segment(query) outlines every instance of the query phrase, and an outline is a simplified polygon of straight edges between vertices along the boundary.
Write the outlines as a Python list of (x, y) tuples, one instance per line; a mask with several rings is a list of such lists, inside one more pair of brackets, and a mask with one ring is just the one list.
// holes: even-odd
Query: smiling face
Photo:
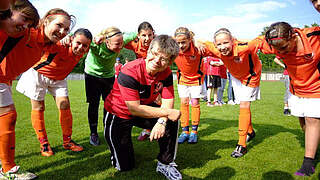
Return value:
[(16, 36), (23, 32), (33, 24), (33, 21), (29, 18), (24, 13), (17, 11), (14, 10), (13, 9), (11, 18), (7, 19), (5, 25), (4, 29), (9, 36)]
[(138, 35), (139, 41), (141, 41), (143, 46), (145, 47), (149, 47), (149, 46), (151, 42), (154, 38), (154, 34), (152, 30), (151, 29), (147, 29), (147, 30), (142, 29), (142, 31), (141, 29)]
[(50, 22), (47, 17), (46, 21), (45, 19), (44, 28), (44, 32), (47, 39), (52, 42), (55, 43), (57, 42), (66, 36), (70, 29), (70, 26), (71, 22), (67, 16), (63, 15), (53, 15), (56, 17)]
[(109, 50), (113, 51), (114, 52), (119, 53), (123, 46), (123, 38), (122, 34), (121, 34), (114, 36), (108, 39), (107, 38), (105, 42)]
[(190, 37), (189, 39), (186, 35), (181, 34), (181, 35), (176, 36), (175, 39), (179, 46), (181, 52), (186, 52), (190, 47), (191, 41)]
[(85, 53), (89, 50), (89, 45), (90, 47), (91, 40), (86, 37), (86, 36), (82, 34), (78, 34), (74, 36), (72, 40), (72, 50), (74, 54), (79, 56), (80, 55), (84, 54)]
[(156, 73), (160, 72), (164, 71), (167, 67), (171, 65), (170, 57), (166, 54), (161, 52), (159, 48), (158, 44), (154, 44), (153, 48), (150, 50), (148, 52), (147, 58), (145, 59), (146, 63), (146, 67), (148, 74), (153, 75), (158, 74)]
[(233, 42), (232, 38), (229, 34), (223, 33), (218, 34), (215, 38), (215, 45), (216, 47), (223, 56), (228, 56), (232, 55), (233, 46)]

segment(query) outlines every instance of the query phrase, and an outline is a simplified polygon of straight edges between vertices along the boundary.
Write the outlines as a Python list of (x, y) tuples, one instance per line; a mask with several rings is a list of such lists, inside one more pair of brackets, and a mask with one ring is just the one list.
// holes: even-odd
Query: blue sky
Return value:
[(235, 37), (239, 39), (251, 39), (259, 35), (264, 27), (278, 21), (285, 21), (296, 27), (302, 27), (305, 25), (309, 25), (315, 22), (320, 24), (320, 15), (313, 7), (309, 0), (235, 0), (231, 1), (215, 0), (91, 0), (31, 0), (42, 17), (49, 9), (58, 7), (63, 9), (77, 17), (77, 23), (75, 28), (84, 27), (89, 29), (93, 34), (97, 34), (103, 29), (112, 26), (119, 27), (122, 31), (127, 32), (136, 31), (139, 24), (144, 21), (150, 22), (153, 26), (157, 34), (166, 34), (173, 35), (175, 29), (181, 26), (186, 27), (195, 32), (197, 39), (201, 39), (212, 40), (213, 33), (221, 27), (229, 28)]

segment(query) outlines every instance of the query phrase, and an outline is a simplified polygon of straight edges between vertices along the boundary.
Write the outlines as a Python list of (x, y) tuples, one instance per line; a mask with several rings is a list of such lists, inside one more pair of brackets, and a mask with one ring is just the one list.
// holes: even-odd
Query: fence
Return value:
[[(281, 73), (275, 73), (270, 72), (266, 73), (262, 73), (261, 78), (261, 80), (273, 81), (282, 80), (283, 78), (283, 74)], [(72, 73), (67, 77), (67, 80), (84, 80), (84, 74), (80, 74)], [(177, 73), (173, 72), (173, 79), (176, 80), (177, 80), (176, 74)]]

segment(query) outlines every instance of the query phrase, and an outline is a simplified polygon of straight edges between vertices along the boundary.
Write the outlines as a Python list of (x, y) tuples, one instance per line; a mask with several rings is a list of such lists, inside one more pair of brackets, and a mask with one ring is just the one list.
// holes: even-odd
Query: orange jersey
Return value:
[(5, 83), (10, 85), (12, 80), (13, 80), (19, 75), (23, 72), (27, 70), (31, 67), (38, 61), (40, 60), (43, 51), (45, 47), (43, 29), (29, 29), (21, 36), (16, 38), (10, 37), (4, 32), (0, 30), (0, 49), (1, 47), (0, 56), (0, 83)]
[(175, 60), (175, 62), (178, 68), (177, 74), (178, 84), (183, 85), (194, 86), (198, 86), (202, 84), (203, 83), (204, 73), (203, 58), (211, 55), (210, 51), (206, 49), (206, 52), (203, 54), (195, 47), (193, 43), (191, 43), (190, 46), (189, 50), (185, 51), (187, 52), (182, 52), (180, 51), (178, 56)]
[(320, 63), (319, 65), (320, 57), (320, 27), (311, 27), (313, 28), (298, 29), (294, 29), (295, 33), (302, 39), (303, 48), (299, 49), (295, 52), (284, 54), (279, 54), (276, 50), (272, 48), (270, 52), (270, 47), (265, 40), (260, 37), (257, 39), (258, 43), (258, 48), (261, 48), (262, 52), (266, 53), (271, 53), (277, 55), (281, 59), (282, 59), (287, 68), (288, 73), (290, 78), (290, 92), (295, 95), (300, 97), (315, 98), (320, 98)]
[(72, 49), (72, 47), (66, 47), (58, 43), (58, 44), (51, 46), (45, 53), (41, 58), (41, 60), (36, 63), (33, 67), (35, 70), (47, 77), (51, 79), (58, 80), (62, 80), (66, 78), (70, 73), (79, 61), (83, 55), (79, 55), (79, 56), (73, 54)]
[(138, 40), (138, 38), (134, 39), (136, 40), (130, 41), (127, 45), (126, 43), (125, 48), (129, 49), (134, 51), (135, 54), (137, 59), (142, 58), (146, 58), (147, 56), (147, 52), (149, 47), (145, 47), (143, 46), (141, 41)]
[(235, 41), (233, 47), (233, 51), (231, 56), (223, 56), (216, 48), (212, 42), (206, 42), (206, 43), (216, 58), (217, 57), (222, 60), (224, 64), (229, 71), (232, 75), (234, 77), (241, 81), (242, 84), (251, 87), (257, 87), (260, 85), (260, 81), (262, 66), (261, 62), (258, 57), (257, 52), (256, 46), (252, 45), (252, 43), (245, 42)]

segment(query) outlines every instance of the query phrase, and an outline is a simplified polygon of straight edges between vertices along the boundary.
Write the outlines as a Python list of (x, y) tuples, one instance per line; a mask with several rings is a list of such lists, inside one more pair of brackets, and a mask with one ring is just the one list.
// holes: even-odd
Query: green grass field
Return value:
[[(296, 170), (300, 168), (304, 154), (304, 135), (300, 128), (298, 118), (283, 116), (283, 100), (284, 86), (282, 82), (268, 82), (264, 81), (261, 85), (261, 100), (251, 104), (253, 126), (256, 131), (256, 138), (248, 144), (248, 154), (238, 159), (231, 158), (230, 154), (234, 150), (238, 137), (238, 120), (239, 106), (224, 105), (220, 107), (207, 107), (205, 103), (201, 101), (201, 120), (199, 130), (199, 142), (195, 144), (185, 144), (179, 145), (176, 161), (184, 179), (303, 179), (293, 175)], [(135, 140), (141, 131), (138, 127), (133, 129), (133, 139), (136, 161), (136, 168), (129, 172), (118, 173), (110, 164), (110, 152), (103, 137), (103, 125), (101, 115), (99, 121), (99, 134), (102, 145), (94, 147), (89, 144), (89, 129), (87, 119), (87, 104), (85, 100), (84, 81), (69, 81), (69, 89), (73, 119), (73, 139), (84, 147), (86, 151), (79, 153), (74, 153), (63, 149), (61, 129), (58, 118), (58, 112), (52, 97), (47, 94), (45, 117), (49, 141), (55, 153), (52, 157), (41, 157), (39, 149), (39, 144), (31, 124), (30, 115), (30, 104), (29, 99), (15, 91), (15, 82), (13, 88), (13, 96), (18, 115), (16, 129), (16, 163), (26, 170), (36, 173), (40, 179), (61, 179), (65, 180), (76, 179), (134, 179), (138, 180), (145, 179), (166, 179), (155, 172), (158, 147), (157, 142), (139, 142)], [(315, 174), (310, 179), (319, 179), (320, 165), (318, 165)], [(179, 101), (176, 94), (176, 108), (179, 108)], [(102, 116), (102, 103), (100, 112)]]

